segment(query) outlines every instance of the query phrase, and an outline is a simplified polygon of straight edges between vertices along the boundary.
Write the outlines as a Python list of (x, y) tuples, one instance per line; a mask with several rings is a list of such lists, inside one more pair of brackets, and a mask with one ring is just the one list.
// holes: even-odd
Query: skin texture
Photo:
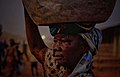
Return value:
[[(61, 65), (65, 67), (65, 69), (66, 67), (68, 71), (67, 71), (69, 75), (71, 73), (78, 62), (82, 56), (89, 48), (88, 44), (78, 35), (70, 35), (60, 34), (56, 34), (54, 37), (53, 53), (53, 56), (58, 64), (59, 65)], [(26, 28), (26, 33), (29, 46), (32, 53), (38, 60), (40, 63), (44, 64), (45, 59), (44, 58), (45, 53), (46, 53), (48, 48), (44, 43), (39, 32), (38, 28), (30, 18), (26, 11), (25, 12)]]
[(58, 64), (68, 68), (74, 68), (82, 56), (88, 49), (88, 47), (86, 47), (87, 43), (78, 35), (71, 35), (57, 34), (54, 38), (54, 47), (53, 48), (54, 56)]

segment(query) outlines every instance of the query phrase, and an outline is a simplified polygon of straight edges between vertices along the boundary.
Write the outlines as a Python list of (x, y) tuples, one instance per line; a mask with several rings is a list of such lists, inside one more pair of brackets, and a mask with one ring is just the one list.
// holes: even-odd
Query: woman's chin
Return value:
[(64, 60), (62, 59), (60, 60), (56, 60), (56, 63), (61, 66), (65, 66), (66, 64)]

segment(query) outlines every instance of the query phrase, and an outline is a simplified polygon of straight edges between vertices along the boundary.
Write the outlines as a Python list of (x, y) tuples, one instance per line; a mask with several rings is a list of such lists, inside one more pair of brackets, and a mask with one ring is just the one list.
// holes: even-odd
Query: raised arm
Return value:
[(39, 60), (37, 61), (43, 62), (44, 60), (44, 54), (46, 51), (47, 47), (43, 41), (39, 32), (38, 27), (32, 20), (26, 11), (25, 9), (24, 13), (25, 11), (25, 22), (26, 28), (25, 26), (26, 30), (26, 34), (29, 46), (31, 53)]

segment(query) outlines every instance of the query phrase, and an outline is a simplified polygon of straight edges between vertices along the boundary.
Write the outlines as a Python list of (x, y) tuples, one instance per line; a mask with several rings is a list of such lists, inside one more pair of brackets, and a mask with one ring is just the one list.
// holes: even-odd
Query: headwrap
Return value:
[(75, 35), (79, 33), (85, 33), (90, 31), (95, 25), (95, 23), (67, 23), (65, 24), (59, 24), (51, 25), (49, 26), (51, 35), (54, 36), (59, 33), (64, 34), (71, 34)]

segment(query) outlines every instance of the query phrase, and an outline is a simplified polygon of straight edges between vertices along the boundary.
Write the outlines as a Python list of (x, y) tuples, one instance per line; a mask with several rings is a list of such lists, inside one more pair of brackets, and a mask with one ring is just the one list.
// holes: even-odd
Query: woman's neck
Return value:
[(63, 77), (68, 77), (68, 75), (69, 75), (73, 72), (74, 68), (69, 68), (71, 69), (67, 68), (65, 72)]

